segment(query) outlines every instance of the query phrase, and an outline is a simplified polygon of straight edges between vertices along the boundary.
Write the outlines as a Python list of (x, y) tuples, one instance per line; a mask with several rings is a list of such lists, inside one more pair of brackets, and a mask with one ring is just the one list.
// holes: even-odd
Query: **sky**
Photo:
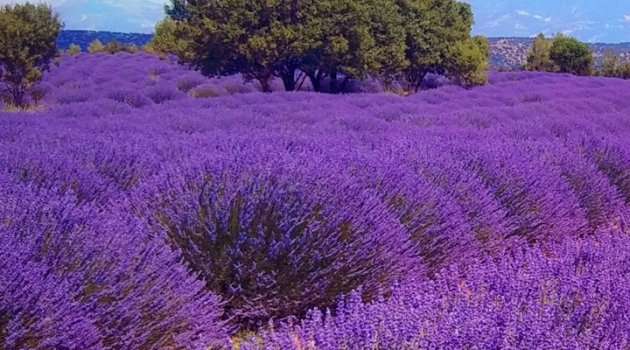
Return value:
[[(541, 32), (550, 35), (561, 32), (588, 42), (630, 42), (630, 0), (464, 0), (471, 4), (475, 15), (475, 23), (473, 33), (492, 37), (503, 36), (533, 36)], [(150, 33), (157, 21), (163, 17), (164, 0), (47, 0), (60, 13), (66, 29), (103, 30), (109, 31)], [(0, 0), (0, 4), (9, 4), (23, 1)]]

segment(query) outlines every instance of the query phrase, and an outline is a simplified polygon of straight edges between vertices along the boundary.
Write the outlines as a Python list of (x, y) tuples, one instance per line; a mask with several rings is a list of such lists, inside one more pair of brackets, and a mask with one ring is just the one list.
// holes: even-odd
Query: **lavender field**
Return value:
[[(224, 349), (257, 350), (509, 349), (630, 349), (630, 80), (532, 72), (490, 73), (490, 85), (469, 90), (449, 85), (405, 97), (383, 92), (334, 95), (305, 92), (261, 94), (254, 83), (243, 84), (239, 76), (212, 80), (149, 54), (68, 55), (42, 79), (40, 104), (32, 112), (0, 112), (0, 329), (0, 349)], [(384, 91), (373, 81), (356, 87), (361, 91)]]

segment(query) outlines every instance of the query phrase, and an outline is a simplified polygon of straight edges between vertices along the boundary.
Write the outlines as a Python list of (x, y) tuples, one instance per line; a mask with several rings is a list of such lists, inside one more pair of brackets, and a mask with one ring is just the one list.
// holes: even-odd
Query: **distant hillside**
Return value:
[(122, 43), (133, 44), (139, 46), (145, 45), (150, 40), (152, 36), (151, 34), (129, 33), (108, 32), (102, 31), (65, 30), (63, 30), (57, 41), (58, 48), (65, 50), (73, 43), (79, 45), (85, 52), (89, 45), (93, 40), (98, 39), (102, 42), (106, 43), (112, 40), (115, 40)]
[[(503, 38), (489, 38), (491, 50), (491, 66), (496, 69), (513, 69), (521, 67), (526, 60), (527, 53), (533, 44), (533, 38), (513, 37), (507, 37)], [(600, 43), (589, 44), (593, 49), (596, 61), (596, 66), (601, 65), (601, 60), (604, 53), (610, 49), (623, 60), (630, 61), (630, 42), (616, 44)]]
[[(533, 43), (533, 38), (513, 37), (505, 37), (501, 38), (489, 38), (491, 50), (491, 67), (494, 69), (516, 69), (522, 66), (525, 61), (527, 52)], [(66, 30), (61, 33), (58, 42), (58, 47), (64, 50), (68, 48), (71, 43), (78, 44), (84, 51), (93, 40), (98, 39), (104, 43), (114, 40), (128, 44), (134, 44), (138, 46), (145, 45), (151, 38), (152, 34), (125, 33), (72, 30)], [(607, 49), (611, 49), (624, 60), (630, 61), (630, 42), (625, 43), (615, 44), (598, 43), (591, 44), (595, 53), (597, 66), (601, 65), (601, 58), (603, 54)]]

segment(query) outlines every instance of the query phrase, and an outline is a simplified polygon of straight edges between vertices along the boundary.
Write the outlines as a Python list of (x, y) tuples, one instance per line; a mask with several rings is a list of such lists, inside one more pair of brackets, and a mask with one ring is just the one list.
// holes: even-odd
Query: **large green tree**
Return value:
[(170, 18), (176, 21), (181, 21), (186, 19), (189, 15), (188, 8), (187, 10), (188, 4), (188, 0), (171, 0), (171, 5), (165, 5), (164, 8), (165, 12), (168, 16)]
[(184, 61), (190, 61), (193, 57), (189, 49), (190, 45), (189, 36), (185, 31), (190, 27), (184, 25), (183, 22), (177, 21), (169, 17), (167, 17), (156, 24), (155, 33), (145, 47), (145, 50), (163, 55), (171, 54), (181, 58)]
[(61, 29), (61, 23), (58, 16), (49, 6), (42, 4), (35, 5), (27, 3), (25, 4), (6, 5), (0, 8), (0, 63), (1, 79), (12, 98), (12, 103), (20, 108), (25, 107), (27, 93), (34, 84), (39, 81), (43, 72), (48, 69), (52, 60), (57, 54), (56, 41)]
[(328, 77), (330, 82), (329, 91), (336, 93), (344, 90), (349, 79), (360, 79), (369, 75), (389, 78), (407, 64), (404, 55), (404, 30), (398, 7), (394, 1), (368, 0), (323, 0), (317, 1), (306, 23), (306, 33), (305, 38), (308, 50), (300, 68), (308, 75), (315, 90), (320, 91), (322, 78)]
[(619, 57), (613, 53), (612, 49), (608, 49), (603, 56), (602, 62), (602, 66), (599, 73), (604, 76), (609, 77), (615, 77), (618, 75), (617, 68), (617, 64), (619, 60)]
[(550, 51), (549, 56), (559, 68), (557, 69), (561, 72), (584, 76), (592, 74), (594, 65), (593, 54), (591, 48), (586, 44), (574, 38), (562, 35), (559, 35), (554, 38)]
[(552, 72), (557, 69), (556, 65), (550, 57), (551, 48), (554, 40), (545, 38), (544, 34), (540, 33), (534, 40), (533, 46), (528, 53), (527, 60), (524, 68), (531, 71), (547, 71)]
[(191, 62), (207, 74), (217, 74), (242, 73), (247, 78), (259, 80), (265, 92), (269, 90), (269, 81), (274, 75), (281, 78), (287, 91), (296, 89), (301, 72), (309, 77), (315, 90), (320, 90), (322, 79), (330, 77), (332, 91), (339, 92), (350, 78), (362, 78), (369, 74), (390, 75), (404, 63), (403, 48), (403, 33), (397, 8), (393, 1), (365, 0), (294, 0), (204, 1), (188, 1), (186, 8), (188, 15), (184, 21), (193, 35), (191, 50), (193, 58)]
[(617, 65), (616, 70), (617, 76), (620, 78), (626, 79), (630, 79), (630, 62), (622, 62)]
[[(408, 90), (418, 90), (424, 78), (428, 73), (447, 74), (447, 68), (451, 66), (451, 77), (465, 72), (464, 67), (457, 66), (458, 58), (451, 55), (461, 55), (463, 46), (470, 43), (470, 33), (473, 22), (473, 16), (470, 5), (453, 0), (397, 0), (401, 13), (405, 30), (406, 50), (406, 58), (409, 64), (404, 71), (404, 77), (408, 84)], [(482, 67), (472, 67), (474, 71), (479, 71)], [(485, 62), (479, 62), (482, 66), (487, 64), (487, 58)], [(460, 48), (454, 51), (454, 47)]]
[(446, 66), (447, 72), (447, 76), (461, 85), (467, 87), (486, 84), (488, 82), (487, 71), (489, 67), (489, 57), (490, 53), (488, 41), (484, 36), (476, 36), (459, 42), (450, 47)]
[(189, 1), (186, 8), (188, 13), (185, 23), (190, 39), (189, 51), (192, 58), (189, 61), (207, 75), (215, 75), (241, 73), (248, 79), (255, 79), (259, 81), (264, 91), (270, 91), (270, 79), (275, 75), (284, 74), (288, 76), (291, 68), (290, 59), (299, 53), (304, 43), (300, 36), (302, 17), (300, 5), (302, 1), (298, 0), (201, 0), (197, 1)]
[[(328, 90), (334, 93), (343, 92), (351, 79), (360, 79), (370, 76), (387, 81), (404, 75), (412, 89), (417, 89), (428, 72), (443, 74), (470, 85), (473, 79), (482, 82), (487, 59), (480, 41), (471, 39), (470, 32), (473, 21), (472, 13), (469, 5), (453, 0), (173, 0), (172, 4), (165, 9), (173, 22), (162, 22), (157, 28), (156, 43), (162, 38), (172, 46), (183, 38), (187, 45), (178, 55), (208, 75), (241, 73), (248, 79), (257, 79), (265, 92), (270, 90), (269, 80), (280, 76), (287, 91), (299, 88), (302, 78), (308, 77), (315, 91)], [(175, 35), (171, 27), (186, 28)], [(329, 86), (322, 86), (324, 81), (329, 81)]]

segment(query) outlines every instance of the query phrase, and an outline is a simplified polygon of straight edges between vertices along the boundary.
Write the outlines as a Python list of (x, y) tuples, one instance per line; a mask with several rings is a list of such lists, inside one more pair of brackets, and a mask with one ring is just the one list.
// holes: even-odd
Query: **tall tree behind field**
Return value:
[(449, 51), (454, 45), (470, 38), (470, 33), (473, 22), (473, 16), (470, 5), (451, 0), (397, 0), (401, 13), (405, 29), (406, 41), (406, 58), (409, 63), (404, 72), (404, 76), (408, 84), (408, 90), (418, 90), (427, 73), (446, 74)]
[[(343, 92), (350, 79), (360, 79), (370, 76), (386, 81), (404, 76), (412, 88), (417, 90), (427, 73), (433, 73), (454, 76), (457, 81), (469, 81), (473, 75), (484, 74), (488, 59), (481, 53), (474, 60), (469, 54), (483, 52), (483, 46), (474, 48), (480, 41), (471, 39), (470, 34), (473, 18), (470, 6), (454, 0), (261, 0), (241, 1), (219, 0), (172, 0), (172, 5), (166, 7), (167, 13), (178, 25), (187, 28), (174, 36), (160, 30), (168, 23), (162, 22), (156, 29), (156, 34), (169, 42), (183, 41), (191, 44), (178, 56), (208, 75), (243, 74), (245, 78), (259, 80), (264, 91), (270, 91), (269, 80), (280, 76), (287, 91), (299, 88), (300, 77), (308, 76), (315, 91), (326, 90), (334, 93)], [(329, 82), (329, 87), (321, 86), (325, 80)], [(483, 77), (477, 77), (475, 81), (483, 81)]]
[(594, 64), (593, 54), (591, 48), (586, 44), (574, 38), (562, 35), (558, 35), (554, 39), (551, 47), (549, 56), (554, 62), (558, 66), (558, 70), (561, 72), (584, 76), (591, 75), (593, 74)]
[(188, 27), (189, 41), (190, 63), (199, 68), (205, 75), (220, 75), (241, 73), (248, 79), (255, 79), (259, 81), (264, 91), (270, 91), (269, 81), (291, 57), (300, 51), (305, 42), (301, 36), (303, 16), (300, 12), (303, 1), (298, 0), (290, 1), (274, 0), (232, 1), (228, 0), (206, 1), (201, 0), (187, 6), (188, 16), (184, 23)]
[(189, 13), (187, 8), (188, 4), (188, 0), (171, 0), (171, 5), (165, 5), (164, 10), (168, 17), (176, 21), (181, 21), (189, 17)]
[(524, 68), (531, 71), (554, 71), (558, 68), (550, 57), (551, 48), (553, 44), (553, 40), (545, 38), (544, 34), (541, 33), (535, 38), (534, 43), (532, 48), (528, 54), (526, 63)]
[[(336, 93), (344, 90), (345, 85), (351, 78), (360, 79), (369, 75), (387, 78), (392, 76), (406, 65), (404, 54), (404, 30), (398, 8), (394, 1), (366, 0), (362, 1), (352, 0), (328, 0), (317, 1), (311, 16), (309, 16), (306, 27), (306, 39), (309, 44), (301, 68), (309, 77), (315, 90), (319, 91), (322, 79), (328, 76), (330, 83), (329, 91)], [(344, 78), (339, 82), (340, 75)]]
[(599, 73), (604, 76), (609, 77), (617, 77), (617, 64), (619, 60), (619, 57), (615, 55), (611, 49), (608, 49), (603, 56), (602, 65), (601, 69)]
[(481, 36), (477, 36), (458, 42), (450, 48), (446, 67), (449, 77), (463, 86), (468, 87), (486, 84), (488, 81), (487, 72), (489, 65), (489, 59), (490, 51), (488, 42), (486, 38)]
[(58, 16), (49, 6), (42, 4), (34, 5), (26, 2), (26, 4), (6, 5), (0, 8), (0, 69), (1, 79), (10, 95), (12, 104), (19, 108), (24, 108), (26, 104), (26, 99), (29, 89), (41, 79), (42, 73), (48, 69), (53, 58), (57, 55), (56, 40), (61, 30), (61, 23)]
[(169, 17), (167, 17), (156, 24), (155, 33), (149, 42), (145, 45), (144, 50), (164, 56), (169, 55), (175, 55), (180, 58), (183, 62), (189, 61), (193, 58), (189, 48), (191, 44), (188, 38), (191, 37), (184, 32), (190, 28), (182, 24), (182, 22), (174, 20)]

